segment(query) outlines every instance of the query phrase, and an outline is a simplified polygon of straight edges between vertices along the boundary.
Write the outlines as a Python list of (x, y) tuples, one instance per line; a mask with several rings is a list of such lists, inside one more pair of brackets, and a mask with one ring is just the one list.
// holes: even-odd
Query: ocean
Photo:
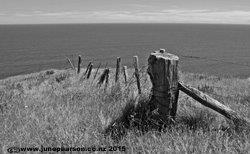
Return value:
[(116, 62), (116, 57), (121, 57), (122, 64), (132, 68), (133, 55), (137, 55), (141, 66), (147, 65), (147, 59), (150, 53), (161, 48), (165, 48), (169, 52), (178, 55), (180, 59), (179, 65), (181, 70), (185, 72), (203, 73), (213, 75), (246, 78), (250, 77), (250, 25), (226, 25), (204, 24), (58, 24), (48, 25), (0, 25), (0, 79), (16, 75), (30, 73), (53, 68), (58, 69), (70, 68), (66, 60), (66, 56), (72, 59), (75, 64), (77, 63), (77, 55), (81, 54), (83, 59), (83, 66), (86, 66), (89, 61), (93, 61), (95, 68), (100, 63), (104, 66), (107, 62), (109, 67), (114, 67)]

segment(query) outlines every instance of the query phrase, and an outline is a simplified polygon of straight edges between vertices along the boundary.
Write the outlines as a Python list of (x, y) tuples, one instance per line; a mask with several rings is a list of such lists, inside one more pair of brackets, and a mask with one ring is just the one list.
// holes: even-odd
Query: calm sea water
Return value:
[(29, 73), (52, 68), (62, 69), (69, 67), (65, 58), (65, 56), (72, 58), (77, 59), (76, 55), (81, 54), (83, 58), (83, 65), (86, 66), (89, 61), (94, 61), (95, 67), (100, 61), (103, 65), (107, 62), (110, 67), (114, 66), (117, 56), (121, 57), (123, 65), (131, 66), (134, 55), (138, 55), (141, 66), (147, 64), (147, 58), (151, 52), (160, 48), (165, 48), (172, 53), (180, 56), (180, 67), (183, 71), (204, 73), (225, 76), (235, 76), (243, 78), (250, 76), (250, 25), (215, 25), (193, 24), (74, 24), (70, 25), (0, 25), (0, 79), (10, 76)]

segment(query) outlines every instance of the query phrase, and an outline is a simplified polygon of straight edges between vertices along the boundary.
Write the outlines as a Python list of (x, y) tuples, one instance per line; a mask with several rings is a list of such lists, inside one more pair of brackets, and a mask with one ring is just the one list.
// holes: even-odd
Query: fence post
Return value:
[(115, 82), (118, 82), (119, 81), (120, 69), (121, 58), (119, 57), (117, 57), (116, 69)]
[(107, 71), (110, 71), (106, 69), (108, 68), (104, 69), (104, 70), (100, 77), (99, 78), (98, 85), (101, 86), (101, 85), (104, 81), (106, 78)]
[(138, 94), (141, 94), (140, 77), (139, 76), (139, 71), (138, 67), (139, 69), (138, 62), (138, 56), (134, 56), (133, 59), (134, 57), (134, 62), (133, 63), (135, 70), (135, 75), (137, 83), (138, 90)]
[(72, 69), (75, 70), (75, 67), (71, 61), (67, 56), (66, 58), (68, 62), (71, 66)]
[(96, 77), (98, 72), (101, 65), (101, 64), (100, 62), (94, 76), (94, 80)]
[(88, 65), (84, 74), (84, 77), (88, 72), (90, 65), (91, 67), (92, 62), (90, 61)]
[(87, 75), (87, 79), (89, 79), (89, 77), (90, 77), (93, 66), (93, 65), (92, 63), (89, 67), (88, 74)]
[(78, 58), (78, 65), (77, 74), (81, 73), (80, 72), (82, 59), (81, 60), (81, 55), (79, 55)]
[(109, 80), (109, 68), (106, 69), (105, 82), (105, 92), (108, 86)]
[(175, 119), (177, 109), (178, 93), (179, 95), (178, 84), (178, 63), (179, 57), (175, 55), (167, 53), (164, 49), (159, 50), (161, 51), (156, 51), (153, 53), (151, 53), (148, 59), (148, 73), (150, 77), (152, 84), (152, 101), (157, 104), (155, 104), (158, 109), (160, 116), (162, 116), (163, 120), (167, 122), (169, 121), (169, 118)]
[(123, 73), (126, 86), (127, 84), (127, 75), (128, 77), (127, 72), (127, 66), (123, 66)]

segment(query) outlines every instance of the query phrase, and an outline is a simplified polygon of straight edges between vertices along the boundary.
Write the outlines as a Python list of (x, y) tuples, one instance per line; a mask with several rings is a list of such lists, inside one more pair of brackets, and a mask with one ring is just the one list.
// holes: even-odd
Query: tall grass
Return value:
[[(145, 70), (141, 72), (142, 95), (138, 97), (134, 78), (130, 78), (128, 85), (125, 85), (121, 76), (120, 84), (114, 84), (114, 70), (111, 70), (110, 79), (110, 83), (105, 91), (104, 86), (99, 88), (96, 84), (98, 79), (78, 80), (82, 77), (69, 70), (50, 70), (23, 76), (18, 76), (5, 79), (0, 81), (0, 144), (3, 153), (9, 147), (52, 146), (56, 147), (65, 146), (87, 147), (92, 146), (106, 146), (115, 145), (126, 146), (126, 153), (150, 153), (154, 152), (179, 153), (250, 153), (250, 135), (247, 129), (239, 132), (222, 116), (202, 106), (182, 93), (180, 93), (178, 107), (177, 118), (175, 122), (163, 127), (156, 122), (147, 105), (150, 99), (150, 90), (151, 84)], [(196, 87), (232, 108), (244, 116), (250, 118), (250, 83), (248, 79), (224, 78), (199, 74), (181, 73), (181, 80), (188, 84)], [(132, 76), (133, 70), (128, 71), (130, 77)]]

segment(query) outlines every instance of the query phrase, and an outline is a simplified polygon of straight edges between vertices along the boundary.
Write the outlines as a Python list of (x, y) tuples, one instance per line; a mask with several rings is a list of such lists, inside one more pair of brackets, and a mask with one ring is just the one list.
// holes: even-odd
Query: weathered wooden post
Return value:
[(81, 73), (80, 72), (82, 59), (81, 60), (81, 55), (79, 55), (78, 58), (78, 65), (77, 74)]
[(93, 79), (95, 79), (98, 73), (99, 69), (101, 65), (101, 64), (100, 62), (96, 71)]
[(71, 66), (72, 69), (75, 70), (75, 67), (71, 61), (70, 58), (66, 57), (66, 58), (68, 62)]
[(89, 68), (92, 64), (91, 60), (88, 65), (84, 74), (84, 76), (88, 73), (89, 69)]
[(127, 72), (127, 66), (123, 66), (123, 73), (126, 86), (127, 84), (127, 75), (128, 77)]
[(89, 77), (90, 77), (93, 66), (93, 65), (92, 63), (89, 67), (88, 74), (87, 75), (87, 79), (89, 79)]
[(116, 69), (115, 82), (118, 82), (120, 73), (120, 68), (121, 58), (119, 57), (117, 57)]
[(106, 68), (105, 70), (104, 68), (104, 70), (100, 77), (99, 78), (98, 85), (101, 86), (101, 85), (104, 81), (106, 79), (106, 75), (109, 71), (110, 70)]
[(152, 84), (152, 101), (158, 109), (158, 112), (165, 122), (169, 122), (169, 118), (174, 119), (175, 119), (177, 108), (177, 104), (179, 92), (178, 87), (178, 63), (179, 57), (175, 55), (165, 52), (165, 49), (160, 49), (160, 51), (156, 51), (153, 53), (151, 53), (148, 59), (148, 73), (150, 77)]
[(235, 111), (228, 107), (216, 100), (204, 93), (196, 89), (181, 82), (178, 82), (179, 90), (181, 90), (182, 91), (205, 106), (216, 111), (224, 116), (230, 120), (234, 123), (237, 129), (242, 129), (240, 128), (248, 127), (250, 131), (250, 120), (247, 118), (240, 115)]
[(134, 57), (134, 62), (133, 63), (135, 70), (135, 75), (137, 83), (138, 91), (139, 94), (141, 94), (140, 78), (139, 75), (139, 71), (138, 67), (139, 69), (138, 62), (138, 56), (134, 56), (133, 59)]
[(105, 82), (105, 92), (108, 86), (109, 80), (109, 68), (106, 69)]

